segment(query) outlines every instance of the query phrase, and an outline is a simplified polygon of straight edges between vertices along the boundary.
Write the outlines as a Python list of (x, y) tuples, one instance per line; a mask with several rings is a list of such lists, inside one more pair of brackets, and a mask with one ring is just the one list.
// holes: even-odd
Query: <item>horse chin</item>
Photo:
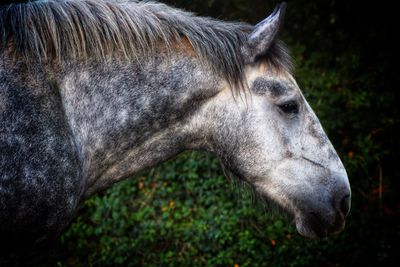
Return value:
[(317, 224), (312, 225), (309, 223), (301, 219), (296, 219), (295, 226), (296, 224), (296, 228), (299, 234), (305, 237), (313, 239), (318, 239), (323, 238), (327, 236), (327, 233), (325, 229), (324, 231), (324, 228)]
[(296, 228), (299, 234), (305, 237), (313, 239), (319, 239), (327, 237), (330, 234), (337, 234), (344, 230), (345, 224), (345, 220), (342, 218), (336, 218), (335, 222), (331, 223), (325, 220), (319, 215), (315, 213), (309, 213), (308, 216), (296, 216), (295, 222)]

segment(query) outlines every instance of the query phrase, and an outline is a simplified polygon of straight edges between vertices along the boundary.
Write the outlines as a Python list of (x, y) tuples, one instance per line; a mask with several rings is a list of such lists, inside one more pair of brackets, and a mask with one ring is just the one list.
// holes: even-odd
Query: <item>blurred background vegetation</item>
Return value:
[[(394, 40), (398, 31), (394, 25), (396, 8), (388, 3), (378, 6), (376, 2), (335, 0), (288, 1), (286, 20), (281, 36), (291, 49), (296, 65), (295, 77), (339, 153), (347, 169), (353, 192), (352, 210), (345, 231), (339, 235), (316, 241), (301, 238), (292, 226), (279, 216), (272, 216), (252, 200), (251, 195), (229, 183), (224, 177), (218, 162), (213, 156), (196, 152), (187, 152), (132, 179), (127, 180), (88, 200), (54, 252), (49, 266), (276, 266), (374, 266), (393, 266), (400, 263), (400, 189), (399, 101), (397, 57), (398, 44)], [(166, 3), (205, 15), (227, 20), (238, 20), (256, 23), (267, 16), (278, 1), (254, 0), (171, 0)]]

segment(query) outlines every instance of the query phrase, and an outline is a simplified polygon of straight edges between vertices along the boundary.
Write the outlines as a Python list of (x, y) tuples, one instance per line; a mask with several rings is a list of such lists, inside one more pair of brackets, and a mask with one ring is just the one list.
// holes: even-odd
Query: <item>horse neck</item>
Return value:
[(220, 87), (220, 80), (210, 70), (199, 63), (196, 58), (182, 53), (177, 53), (168, 57), (161, 55), (144, 61), (140, 64), (135, 63), (109, 62), (99, 65), (98, 63), (72, 64), (59, 77), (60, 90), (66, 116), (69, 122), (75, 141), (84, 163), (87, 182), (86, 196), (111, 185), (110, 184), (130, 176), (143, 169), (163, 161), (189, 147), (194, 147), (196, 142), (198, 129), (191, 124), (192, 119), (201, 107), (209, 98), (217, 93)]

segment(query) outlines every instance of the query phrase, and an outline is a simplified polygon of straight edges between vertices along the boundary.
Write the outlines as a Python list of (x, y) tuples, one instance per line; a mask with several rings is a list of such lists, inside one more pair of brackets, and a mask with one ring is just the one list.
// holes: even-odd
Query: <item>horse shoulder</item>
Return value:
[(36, 246), (40, 246), (43, 240), (48, 240), (57, 237), (73, 217), (83, 190), (83, 184), (81, 170), (81, 161), (62, 108), (61, 99), (56, 87), (45, 79), (40, 73), (35, 77), (31, 72), (19, 69), (3, 68), (0, 72), (0, 235), (2, 240), (8, 244), (6, 250), (2, 250), (1, 254), (7, 255), (9, 251), (23, 251)]

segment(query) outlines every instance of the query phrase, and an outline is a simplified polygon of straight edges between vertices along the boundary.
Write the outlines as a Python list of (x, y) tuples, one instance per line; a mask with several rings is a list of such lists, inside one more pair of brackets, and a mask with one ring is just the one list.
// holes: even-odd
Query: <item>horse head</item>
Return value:
[(334, 148), (325, 133), (317, 117), (303, 95), (290, 71), (267, 60), (270, 53), (283, 53), (282, 44), (275, 39), (282, 21), (285, 5), (282, 4), (266, 19), (255, 26), (242, 50), (245, 58), (244, 83), (248, 92), (242, 90), (239, 97), (235, 97), (227, 90), (223, 91), (215, 97), (210, 122), (215, 130), (213, 138), (213, 150), (220, 158), (225, 168), (232, 174), (253, 187), (260, 196), (282, 209), (293, 218), (298, 232), (306, 237), (320, 237), (341, 231), (344, 227), (346, 217), (349, 212), (351, 191), (346, 171)]

